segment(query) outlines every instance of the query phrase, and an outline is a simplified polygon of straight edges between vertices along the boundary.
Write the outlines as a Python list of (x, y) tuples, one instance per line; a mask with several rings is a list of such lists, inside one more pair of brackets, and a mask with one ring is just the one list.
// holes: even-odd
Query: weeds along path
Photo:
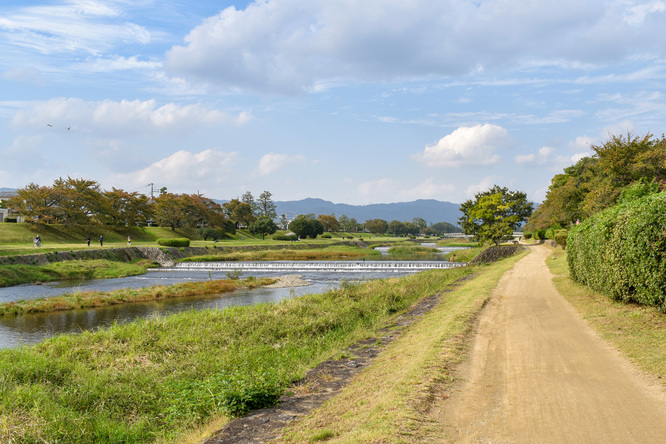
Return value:
[(544, 261), (551, 251), (546, 246), (532, 246), (532, 253), (520, 260), (513, 269), (505, 274), (481, 316), (476, 339), (468, 362), (462, 372), (466, 381), (460, 391), (440, 404), (441, 410), (432, 412), (446, 426), (452, 443), (666, 443), (666, 400), (660, 388), (650, 382), (594, 334), (553, 286), (551, 274)]

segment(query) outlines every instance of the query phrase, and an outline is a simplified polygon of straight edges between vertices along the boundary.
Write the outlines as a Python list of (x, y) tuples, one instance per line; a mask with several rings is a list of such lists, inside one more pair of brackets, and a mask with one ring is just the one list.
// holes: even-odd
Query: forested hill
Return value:
[(309, 198), (297, 201), (275, 201), (278, 216), (284, 214), (291, 218), (298, 214), (306, 214), (313, 213), (317, 216), (334, 214), (338, 217), (345, 214), (348, 218), (354, 218), (360, 223), (373, 219), (382, 219), (388, 222), (395, 220), (403, 222), (410, 221), (414, 218), (420, 217), (429, 223), (446, 222), (456, 225), (461, 214), (459, 210), (459, 204), (434, 200), (418, 200), (410, 202), (389, 203), (360, 205), (338, 204), (320, 199)]

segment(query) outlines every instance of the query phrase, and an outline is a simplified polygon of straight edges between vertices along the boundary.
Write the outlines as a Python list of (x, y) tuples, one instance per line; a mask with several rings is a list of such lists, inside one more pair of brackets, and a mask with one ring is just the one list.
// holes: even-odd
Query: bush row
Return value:
[(634, 200), (630, 200), (596, 214), (571, 230), (567, 242), (569, 268), (572, 279), (617, 300), (655, 306), (666, 312), (666, 193), (656, 193)]
[(469, 263), (471, 265), (477, 265), (485, 263), (491, 263), (512, 256), (524, 247), (513, 245), (511, 246), (492, 246), (488, 248), (482, 252), (472, 259)]
[(186, 238), (171, 238), (167, 239), (163, 238), (161, 238), (156, 241), (159, 245), (171, 247), (189, 247), (190, 245), (190, 240)]

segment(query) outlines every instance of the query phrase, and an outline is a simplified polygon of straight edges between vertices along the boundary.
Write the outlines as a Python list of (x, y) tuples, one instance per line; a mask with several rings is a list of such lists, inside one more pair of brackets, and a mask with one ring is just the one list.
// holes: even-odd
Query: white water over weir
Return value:
[(266, 271), (333, 272), (411, 272), (415, 272), (432, 269), (446, 269), (465, 266), (465, 263), (461, 263), (441, 261), (264, 261), (240, 262), (181, 262), (168, 270), (223, 270)]

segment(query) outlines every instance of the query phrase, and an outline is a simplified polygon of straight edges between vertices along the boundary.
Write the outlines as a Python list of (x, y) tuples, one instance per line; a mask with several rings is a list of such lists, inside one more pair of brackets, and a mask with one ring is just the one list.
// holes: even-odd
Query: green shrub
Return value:
[(558, 229), (560, 230), (555, 230), (553, 240), (554, 238), (555, 242), (563, 248), (566, 248), (566, 243), (568, 235), (568, 231), (564, 229)]
[(526, 239), (531, 239), (533, 235), (533, 233), (529, 231), (525, 231), (523, 234), (523, 238)]
[(543, 240), (547, 239), (546, 234), (546, 230), (544, 229), (538, 229), (533, 232), (534, 239), (539, 240)]
[(272, 239), (276, 240), (285, 241), (296, 241), (298, 240), (298, 236), (294, 234), (288, 235), (281, 234), (277, 234), (272, 236)]
[(483, 251), (475, 257), (468, 263), (471, 265), (478, 265), (484, 263), (491, 263), (512, 256), (522, 249), (523, 247), (516, 245), (512, 245), (510, 246), (492, 246)]
[(666, 192), (647, 195), (634, 201), (627, 201), (598, 213), (573, 228), (569, 233), (567, 241), (568, 263), (572, 279), (589, 286), (595, 290), (617, 300), (655, 306), (666, 312)]
[(321, 235), (321, 238), (330, 239), (332, 238), (332, 235), (329, 233), (325, 233)]
[(190, 245), (190, 240), (186, 238), (173, 238), (167, 239), (161, 238), (156, 241), (159, 245), (171, 247), (189, 247)]

